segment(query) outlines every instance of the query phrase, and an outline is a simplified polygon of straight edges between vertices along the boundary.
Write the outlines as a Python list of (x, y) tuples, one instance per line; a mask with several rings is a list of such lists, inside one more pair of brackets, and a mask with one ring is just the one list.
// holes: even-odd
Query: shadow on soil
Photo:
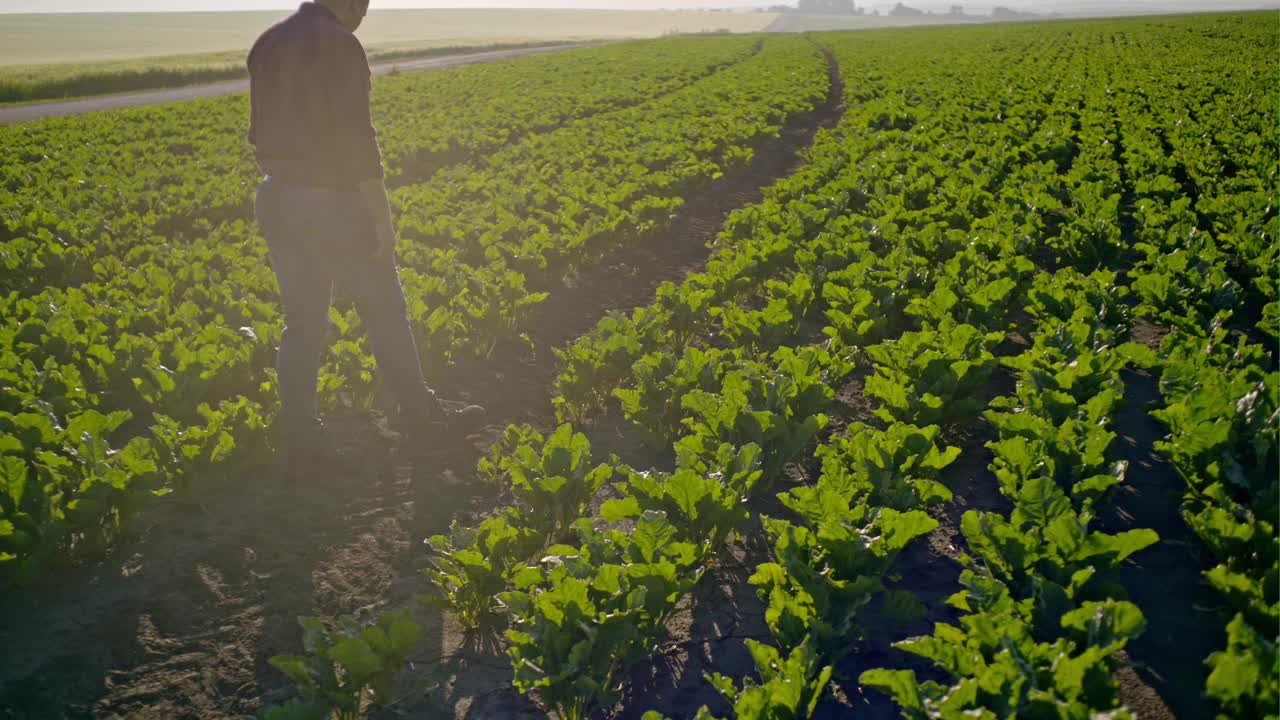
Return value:
[[(1125, 482), (1100, 520), (1101, 529), (1114, 533), (1136, 528), (1153, 528), (1161, 541), (1137, 554), (1122, 569), (1121, 579), (1132, 601), (1142, 609), (1148, 623), (1145, 633), (1129, 645), (1128, 652), (1136, 667), (1121, 677), (1122, 699), (1143, 718), (1190, 718), (1213, 717), (1215, 709), (1203, 695), (1207, 674), (1204, 659), (1225, 644), (1224, 623), (1210, 611), (1223, 601), (1201, 578), (1211, 559), (1180, 515), (1181, 492), (1186, 484), (1167, 461), (1152, 449), (1155, 442), (1166, 434), (1146, 409), (1161, 400), (1156, 379), (1144, 371), (1125, 371), (1125, 400), (1113, 424), (1119, 436), (1114, 443), (1118, 458), (1129, 463)], [(1136, 682), (1125, 682), (1130, 676), (1151, 691), (1133, 691)]]

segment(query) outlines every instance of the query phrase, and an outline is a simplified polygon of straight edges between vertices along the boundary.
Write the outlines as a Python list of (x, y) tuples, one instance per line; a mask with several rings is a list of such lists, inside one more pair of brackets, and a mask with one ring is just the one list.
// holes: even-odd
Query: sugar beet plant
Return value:
[[(730, 337), (751, 338), (737, 317), (783, 317), (782, 306), (760, 291), (768, 280), (806, 274), (824, 289), (810, 310), (827, 316), (826, 335), (846, 347), (891, 346), (898, 354), (872, 357), (899, 388), (914, 388), (913, 360), (925, 367), (948, 352), (923, 334), (970, 323), (979, 334), (1000, 333), (980, 353), (937, 364), (952, 375), (939, 388), (961, 385), (968, 368), (953, 363), (976, 357), (984, 374), (996, 371), (995, 345), (1009, 328), (1030, 339), (1030, 348), (1001, 362), (1017, 378), (1014, 393), (987, 404), (983, 414), (997, 434), (992, 469), (1013, 506), (1012, 513), (967, 513), (960, 528), (968, 543), (959, 592), (951, 600), (960, 620), (899, 646), (933, 661), (950, 682), (920, 684), (909, 671), (872, 671), (862, 681), (891, 693), (908, 717), (1053, 717), (1132, 716), (1117, 700), (1113, 671), (1123, 664), (1119, 654), (1146, 626), (1140, 610), (1126, 600), (1119, 573), (1125, 560), (1158, 540), (1148, 529), (1108, 534), (1095, 521), (1128, 469), (1114, 458), (1112, 419), (1123, 397), (1122, 370), (1156, 366), (1157, 355), (1127, 339), (1133, 327), (1126, 277), (1104, 269), (1124, 262), (1130, 217), (1121, 197), (1127, 190), (1114, 97), (1095, 81), (1114, 71), (1096, 62), (1082, 63), (1079, 77), (1061, 72), (1073, 56), (1048, 54), (1023, 104), (985, 101), (978, 78), (992, 76), (991, 56), (984, 56), (982, 72), (964, 76), (962, 125), (930, 112), (948, 90), (916, 95), (938, 76), (910, 76), (898, 58), (893, 73), (876, 75), (874, 59), (835, 46), (870, 67), (866, 86), (851, 84), (847, 127), (871, 129), (873, 157), (860, 156), (857, 132), (815, 147), (804, 170), (731, 220), (706, 271), (675, 289), (705, 308), (734, 303), (743, 310), (704, 313), (698, 332), (715, 333), (715, 317), (734, 318)], [(736, 717), (808, 717), (832, 675), (828, 661), (856, 643), (856, 606), (874, 598), (875, 565), (841, 576), (838, 538), (858, 527), (826, 528), (833, 550), (823, 553), (822, 533), (802, 524), (772, 524), (778, 559), (754, 578), (764, 588), (777, 650), (751, 644), (759, 679), (709, 678), (725, 695)], [(667, 335), (660, 323), (682, 305), (669, 290), (655, 304), (612, 319), (561, 356), (566, 382), (590, 361), (592, 346), (616, 348), (636, 366), (632, 379), (618, 368), (596, 376), (624, 387), (615, 393), (633, 419), (680, 416), (659, 403), (667, 374), (646, 358), (689, 356), (689, 334)], [(1270, 697), (1260, 669), (1275, 662), (1266, 642), (1244, 631), (1251, 609), (1232, 622), (1229, 648), (1211, 659), (1210, 693), (1229, 702), (1230, 712), (1260, 713), (1257, 699)], [(1206, 460), (1204, 474), (1229, 466), (1237, 488), (1252, 468), (1270, 462), (1267, 428), (1274, 411), (1264, 376), (1235, 386), (1213, 385), (1237, 400), (1237, 421), (1215, 426), (1214, 437), (1251, 439), (1253, 450), (1221, 465)], [(841, 504), (832, 489), (850, 490), (849, 472), (830, 459), (816, 487), (790, 490), (810, 516), (868, 517)], [(904, 434), (934, 402), (913, 406), (909, 393), (867, 386), (888, 432)], [(1262, 567), (1268, 567), (1274, 528), (1237, 510), (1238, 538), (1262, 538)], [(937, 502), (947, 490), (918, 479), (901, 481), (895, 503)], [(1241, 592), (1249, 582), (1223, 567), (1213, 577), (1222, 588), (1234, 585), (1239, 606), (1266, 609), (1275, 598)], [(561, 410), (584, 414), (602, 395), (565, 382)], [(965, 158), (930, 178), (911, 172), (950, 150)], [(902, 133), (918, 153), (894, 166), (893, 133)], [(973, 422), (981, 402), (941, 417), (942, 422)], [(701, 381), (676, 371), (669, 388), (682, 393)], [(948, 181), (960, 174), (976, 180), (963, 196)], [(1226, 514), (1204, 511), (1198, 517), (1223, 529)], [(882, 430), (851, 428), (849, 438), (881, 437)], [(971, 215), (945, 210), (960, 196)], [(884, 97), (883, 84), (905, 88), (900, 97)], [(1237, 357), (1267, 364), (1266, 357), (1247, 351)], [(1134, 33), (1150, 41), (1161, 32), (1145, 28)], [(988, 128), (1008, 141), (978, 139)], [(1179, 373), (1171, 382), (1208, 382)], [(1134, 49), (1116, 67), (1139, 62)], [(860, 602), (832, 602), (847, 591)], [(1213, 296), (1214, 302), (1232, 304), (1237, 296)], [(837, 636), (836, 650), (816, 640)], [(1028, 79), (1020, 66), (1009, 78)]]
[[(282, 322), (265, 247), (253, 224), (252, 194), (257, 175), (245, 137), (243, 96), (157, 109), (146, 108), (28, 124), (0, 129), (8, 153), (0, 167), (7, 191), (0, 201), (0, 452), (25, 464), (9, 464), (12, 490), (0, 504), (0, 563), (23, 565), (28, 575), (53, 559), (109, 542), (136, 507), (153, 494), (188, 488), (204, 472), (261, 450), (274, 412), (273, 354)], [(587, 263), (665, 219), (685, 194), (750, 156), (753, 145), (820, 99), (827, 82), (823, 59), (810, 42), (731, 37), (705, 40), (671, 39), (649, 44), (643, 59), (620, 63), (635, 50), (624, 44), (489, 66), (387, 79), (376, 84), (374, 112), (400, 202), (403, 276), (413, 321), (434, 370), (454, 357), (482, 356), (501, 340), (517, 340), (545, 293), (527, 287)], [(595, 173), (581, 171), (577, 185), (541, 186), (517, 211), (543, 224), (514, 230), (506, 214), (445, 213), (473, 218), (464, 236), (484, 240), (468, 246), (460, 235), (443, 248), (422, 233), (415, 199), (437, 175), (480, 178), (495, 198), (515, 198), (531, 186), (524, 172), (561, 155), (565, 145), (636, 131), (650, 139), (643, 147), (619, 140), (599, 162), (625, 170), (629, 178), (604, 199)], [(377, 390), (377, 378), (361, 325), (349, 303), (341, 298), (330, 316), (336, 337), (321, 374), (321, 402), (325, 411), (367, 410)], [(87, 427), (100, 459), (89, 461), (77, 449)], [(581, 243), (551, 242), (572, 227), (582, 230)], [(673, 155), (638, 163), (660, 145)], [(714, 117), (696, 126), (672, 117)], [(627, 69), (596, 74), (601, 62)], [(117, 419), (106, 429), (93, 413)], [(513, 86), (538, 89), (510, 95)], [(739, 114), (725, 126), (728, 108)]]
[(359, 720), (378, 708), (388, 708), (419, 693), (423, 688), (408, 690), (400, 687), (403, 665), (420, 640), (421, 628), (410, 619), (407, 611), (389, 611), (379, 616), (373, 624), (363, 627), (350, 617), (339, 619), (337, 630), (330, 630), (316, 617), (299, 618), (303, 631), (304, 655), (278, 655), (270, 659), (271, 665), (288, 675), (297, 685), (301, 698), (266, 711), (262, 720)]
[[(960, 525), (969, 548), (960, 582), (964, 589), (947, 601), (962, 612), (959, 626), (939, 623), (933, 635), (899, 642), (895, 646), (928, 659), (950, 676), (950, 682), (917, 682), (913, 671), (874, 670), (863, 673), (860, 681), (890, 693), (908, 718), (944, 718), (980, 710), (992, 717), (1088, 717), (1100, 712), (1127, 714), (1119, 705), (1112, 673), (1119, 663), (1116, 653), (1146, 627), (1140, 609), (1126, 601), (1116, 574), (1123, 560), (1159, 540), (1152, 530), (1134, 529), (1113, 536), (1092, 528), (1095, 504), (1124, 477), (1122, 466), (1113, 474), (1090, 475), (1105, 467), (1113, 434), (1106, 427), (1118, 398), (1114, 390), (1126, 358), (1123, 349), (1079, 343), (1046, 351), (1045, 338), (1058, 339), (1073, 333), (1071, 323), (1049, 313), (1041, 318), (1030, 350), (1009, 362), (1020, 370), (1016, 394), (996, 402), (987, 414), (1001, 437), (990, 444), (996, 456), (992, 467), (1014, 507), (1010, 515), (970, 510)], [(1093, 309), (1087, 301), (1108, 291), (1103, 287), (1073, 296), (1083, 309)], [(1077, 336), (1115, 335), (1115, 327), (1104, 327), (1095, 332), (1079, 329)], [(1086, 362), (1096, 353), (1117, 358), (1118, 362)], [(1101, 324), (1095, 313), (1069, 313), (1075, 321), (1086, 314)]]
[[(1274, 340), (1277, 334), (1275, 265), (1278, 220), (1273, 165), (1279, 152), (1272, 138), (1252, 134), (1239, 111), (1269, 123), (1277, 111), (1251, 89), (1268, 74), (1251, 71), (1271, 51), (1271, 39), (1256, 44), (1207, 86), (1187, 95), (1151, 82), (1146, 74), (1117, 77), (1116, 106), (1126, 175), (1134, 179), (1135, 231), (1140, 258), (1131, 288), (1139, 300), (1138, 313), (1168, 328), (1157, 352), (1163, 406), (1153, 413), (1170, 432), (1157, 446), (1183, 478), (1183, 519), (1204, 542), (1215, 563), (1205, 578), (1224, 598), (1225, 645), (1207, 658), (1206, 693), (1220, 705), (1221, 717), (1273, 718), (1280, 695), (1276, 638), (1280, 636), (1280, 599), (1276, 581), (1280, 547), (1274, 512), (1280, 479), (1277, 455), (1278, 389)], [(1177, 55), (1199, 65), (1220, 64), (1211, 42), (1180, 48), (1152, 39), (1145, 48), (1155, 56)], [(1229, 327), (1254, 326), (1258, 332), (1243, 336)], [(1215, 26), (1224, 27), (1230, 20), (1220, 17)]]
[(598, 490), (616, 473), (616, 460), (593, 466), (587, 438), (564, 424), (546, 439), (529, 427), (509, 427), (503, 444), (496, 445), (493, 454), (482, 462), (481, 470), (509, 484), (509, 491), (516, 502), (473, 528), (453, 525), (450, 535), (433, 535), (428, 542), (434, 552), (433, 568), (425, 572), (442, 595), (422, 597), (424, 601), (453, 609), (467, 627), (475, 627), (496, 610), (497, 597), (510, 581), (510, 574), (570, 534), (573, 523), (582, 516)]

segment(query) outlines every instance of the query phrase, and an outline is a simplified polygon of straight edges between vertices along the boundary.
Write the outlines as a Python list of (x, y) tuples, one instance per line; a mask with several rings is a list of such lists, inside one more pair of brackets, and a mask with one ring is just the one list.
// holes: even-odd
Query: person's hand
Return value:
[(382, 258), (393, 255), (396, 240), (393, 222), (384, 184), (382, 178), (378, 177), (361, 182), (358, 187), (362, 201), (374, 228), (374, 246), (371, 257)]

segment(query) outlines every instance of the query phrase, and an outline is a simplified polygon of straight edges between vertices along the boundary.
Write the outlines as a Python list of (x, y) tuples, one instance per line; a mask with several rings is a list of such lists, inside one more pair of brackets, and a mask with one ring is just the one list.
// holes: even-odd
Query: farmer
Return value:
[(320, 0), (302, 3), (296, 12), (262, 33), (247, 58), (251, 84), (251, 117), (248, 137), (265, 177), (257, 189), (256, 215), (269, 248), (270, 261), (277, 278), (285, 314), (285, 326), (278, 351), (277, 364), (284, 459), (302, 460), (322, 456), (327, 448), (317, 410), (317, 375), (325, 349), (332, 287), (335, 283), (351, 296), (366, 327), (377, 364), (398, 401), (402, 427), (419, 440), (425, 431), (463, 431), (473, 428), (485, 413), (481, 407), (440, 400), (424, 381), (394, 257), (395, 237), (370, 105), (371, 73), (363, 47), (354, 34), (367, 12), (369, 0)]

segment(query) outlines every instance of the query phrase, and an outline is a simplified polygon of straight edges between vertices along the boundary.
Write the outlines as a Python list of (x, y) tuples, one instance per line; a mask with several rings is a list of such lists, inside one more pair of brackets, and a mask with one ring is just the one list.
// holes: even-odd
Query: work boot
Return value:
[(443, 400), (433, 395), (426, 412), (418, 411), (402, 411), (400, 421), (405, 444), (417, 453), (453, 444), (480, 430), (485, 425), (486, 411), (481, 406), (458, 401)]
[(276, 449), (273, 463), (277, 476), (286, 483), (305, 480), (325, 471), (338, 456), (333, 443), (329, 441), (324, 424), (318, 418), (304, 426), (291, 428), (280, 428), (275, 431), (274, 445)]

